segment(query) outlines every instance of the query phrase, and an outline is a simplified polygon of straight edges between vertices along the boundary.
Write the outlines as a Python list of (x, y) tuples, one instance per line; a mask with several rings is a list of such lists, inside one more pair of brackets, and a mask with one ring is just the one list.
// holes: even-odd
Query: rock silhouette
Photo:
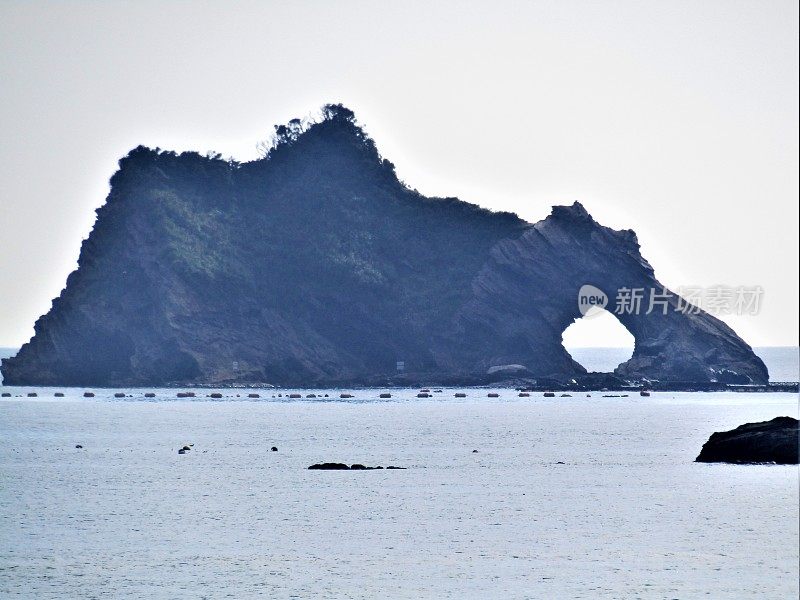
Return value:
[(787, 416), (783, 416), (764, 422), (748, 423), (729, 431), (713, 433), (703, 447), (695, 462), (759, 463), (798, 464), (798, 441), (800, 437), (800, 425), (797, 419)]
[[(82, 245), (78, 269), (68, 277), (65, 289), (35, 326), (35, 336), (1, 366), (6, 385), (130, 386), (269, 383), (290, 386), (341, 386), (405, 380), (476, 384), (509, 377), (575, 379), (587, 373), (562, 347), (561, 333), (579, 317), (578, 291), (588, 283), (609, 295), (608, 308), (635, 337), (634, 355), (614, 371), (623, 380), (764, 382), (769, 378), (764, 364), (728, 326), (707, 313), (685, 314), (676, 310), (681, 299), (661, 286), (631, 230), (616, 231), (598, 224), (580, 204), (554, 207), (549, 217), (533, 225), (509, 213), (495, 213), (452, 198), (427, 198), (403, 184), (346, 107), (327, 105), (322, 119), (305, 127), (277, 127), (274, 145), (263, 159), (242, 163), (188, 151), (180, 154), (137, 147), (122, 159), (90, 236)], [(617, 289), (664, 290), (668, 312), (618, 312)]]
[[(357, 463), (356, 463), (349, 466), (343, 463), (331, 463), (320, 463), (314, 464), (308, 467), (308, 470), (382, 470), (385, 468), (381, 466), (372, 467)], [(405, 467), (387, 466), (385, 470), (405, 470)]]
[(349, 470), (350, 468), (347, 464), (339, 463), (317, 463), (319, 464), (314, 464), (308, 467), (309, 470)]

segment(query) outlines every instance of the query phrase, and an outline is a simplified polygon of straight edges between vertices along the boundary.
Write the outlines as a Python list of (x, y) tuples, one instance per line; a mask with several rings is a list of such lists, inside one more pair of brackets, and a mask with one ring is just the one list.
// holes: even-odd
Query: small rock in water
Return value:
[[(349, 466), (343, 463), (317, 463), (319, 464), (314, 464), (308, 467), (309, 470), (384, 470), (382, 466), (369, 467), (358, 463)], [(396, 470), (404, 470), (405, 467), (389, 466), (385, 469)]]
[(309, 470), (348, 470), (351, 468), (347, 465), (342, 463), (317, 463), (319, 464), (314, 464), (308, 467)]

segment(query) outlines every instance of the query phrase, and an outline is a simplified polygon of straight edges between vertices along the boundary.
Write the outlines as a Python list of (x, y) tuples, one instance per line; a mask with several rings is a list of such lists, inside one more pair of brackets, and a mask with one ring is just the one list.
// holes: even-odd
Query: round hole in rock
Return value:
[(634, 349), (634, 337), (610, 312), (601, 309), (590, 313), (576, 321), (566, 328), (562, 334), (562, 342), (564, 347), (574, 360), (580, 364), (590, 372), (611, 372), (620, 364), (630, 359)]

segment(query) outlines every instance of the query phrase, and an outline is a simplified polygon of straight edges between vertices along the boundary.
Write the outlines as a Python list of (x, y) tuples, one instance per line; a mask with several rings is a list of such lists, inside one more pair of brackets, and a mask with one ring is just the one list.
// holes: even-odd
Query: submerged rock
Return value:
[(723, 432), (715, 432), (703, 446), (695, 462), (759, 463), (798, 464), (798, 446), (800, 434), (800, 425), (797, 419), (783, 415), (770, 421), (744, 424), (732, 430)]
[[(381, 466), (372, 467), (357, 463), (356, 463), (349, 466), (343, 463), (318, 463), (308, 467), (309, 470), (382, 470), (385, 468)], [(402, 470), (406, 467), (389, 466), (385, 469), (394, 470)]]
[(314, 464), (308, 467), (309, 470), (349, 470), (350, 468), (347, 464), (341, 463), (317, 463), (319, 464)]

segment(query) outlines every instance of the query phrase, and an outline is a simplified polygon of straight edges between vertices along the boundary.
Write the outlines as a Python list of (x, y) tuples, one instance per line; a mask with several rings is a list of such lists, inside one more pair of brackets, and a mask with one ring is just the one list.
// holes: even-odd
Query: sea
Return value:
[[(650, 397), (592, 392), (545, 398), (540, 392), (521, 398), (514, 389), (431, 388), (431, 398), (417, 398), (418, 389), (357, 390), (219, 389), (222, 399), (208, 397), (214, 390), (195, 390), (196, 398), (177, 398), (175, 389), (92, 389), (96, 396), (84, 399), (82, 388), (3, 387), (13, 397), (0, 399), (0, 598), (214, 598), (450, 598), (454, 599), (743, 598), (797, 599), (799, 593), (798, 466), (702, 464), (693, 461), (711, 433), (784, 415), (799, 416), (796, 393), (653, 393)], [(770, 354), (759, 351), (777, 380), (797, 380), (796, 347)], [(404, 467), (396, 470), (316, 471), (307, 467), (321, 461)]]

